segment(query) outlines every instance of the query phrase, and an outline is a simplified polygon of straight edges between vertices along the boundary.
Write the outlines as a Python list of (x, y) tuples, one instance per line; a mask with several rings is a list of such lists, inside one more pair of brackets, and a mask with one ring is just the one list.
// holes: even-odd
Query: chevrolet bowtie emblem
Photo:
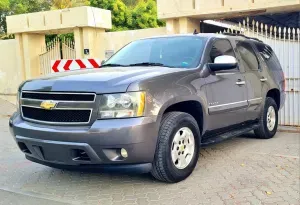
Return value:
[(46, 100), (48, 101), (43, 101), (40, 105), (40, 107), (46, 110), (50, 110), (56, 107), (57, 104), (58, 103), (50, 100)]

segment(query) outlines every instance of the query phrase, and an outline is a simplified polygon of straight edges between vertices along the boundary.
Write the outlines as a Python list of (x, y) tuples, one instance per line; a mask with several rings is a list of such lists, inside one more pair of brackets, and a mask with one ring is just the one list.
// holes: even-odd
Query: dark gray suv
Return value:
[(278, 111), (285, 103), (285, 80), (279, 61), (270, 47), (258, 40), (239, 35), (193, 34), (149, 38), (130, 43), (113, 56), (98, 69), (72, 71), (27, 81), (20, 86), (18, 94), (18, 110), (11, 118), (9, 122), (10, 129), (19, 147), (25, 154), (28, 160), (49, 166), (66, 169), (71, 168), (81, 169), (92, 168), (127, 171), (151, 172), (155, 178), (168, 182), (177, 182), (183, 180), (191, 174), (198, 160), (200, 148), (253, 130), (258, 138), (265, 139), (272, 138), (277, 131), (278, 119)]

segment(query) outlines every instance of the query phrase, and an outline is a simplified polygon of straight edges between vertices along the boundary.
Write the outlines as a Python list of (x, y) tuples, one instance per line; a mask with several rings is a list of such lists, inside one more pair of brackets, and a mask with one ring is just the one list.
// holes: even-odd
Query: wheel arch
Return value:
[(184, 112), (189, 114), (193, 116), (197, 122), (199, 129), (202, 135), (204, 133), (206, 126), (206, 120), (207, 112), (203, 103), (203, 102), (196, 98), (191, 98), (183, 100), (174, 98), (167, 103), (160, 109), (159, 116), (160, 116), (159, 123), (161, 120), (163, 115), (166, 113), (174, 111)]
[(275, 88), (270, 90), (267, 92), (266, 98), (267, 97), (273, 98), (277, 105), (278, 109), (280, 108), (280, 101), (281, 103), (280, 99), (281, 101), (280, 97), (280, 93), (279, 89)]

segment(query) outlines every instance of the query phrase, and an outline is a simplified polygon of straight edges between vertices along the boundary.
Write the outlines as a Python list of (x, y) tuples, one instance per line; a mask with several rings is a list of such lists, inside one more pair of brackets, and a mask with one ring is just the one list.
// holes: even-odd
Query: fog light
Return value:
[(122, 148), (121, 151), (121, 155), (123, 158), (127, 158), (128, 156), (128, 151), (127, 153), (126, 149)]

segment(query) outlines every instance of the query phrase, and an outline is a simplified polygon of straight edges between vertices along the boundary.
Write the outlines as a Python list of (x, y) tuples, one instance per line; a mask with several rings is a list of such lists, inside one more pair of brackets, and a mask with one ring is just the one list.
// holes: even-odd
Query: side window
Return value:
[(224, 39), (220, 40), (218, 40), (213, 44), (212, 49), (210, 53), (210, 58), (211, 62), (214, 62), (215, 58), (219, 56), (226, 55), (227, 55), (231, 56), (236, 57), (234, 53), (233, 47), (232, 46), (228, 40)]
[(237, 50), (239, 51), (241, 58), (241, 62), (246, 70), (250, 70), (257, 71), (259, 68), (259, 63), (256, 55), (255, 52), (250, 44), (246, 42), (242, 41), (238, 41), (237, 44)]

